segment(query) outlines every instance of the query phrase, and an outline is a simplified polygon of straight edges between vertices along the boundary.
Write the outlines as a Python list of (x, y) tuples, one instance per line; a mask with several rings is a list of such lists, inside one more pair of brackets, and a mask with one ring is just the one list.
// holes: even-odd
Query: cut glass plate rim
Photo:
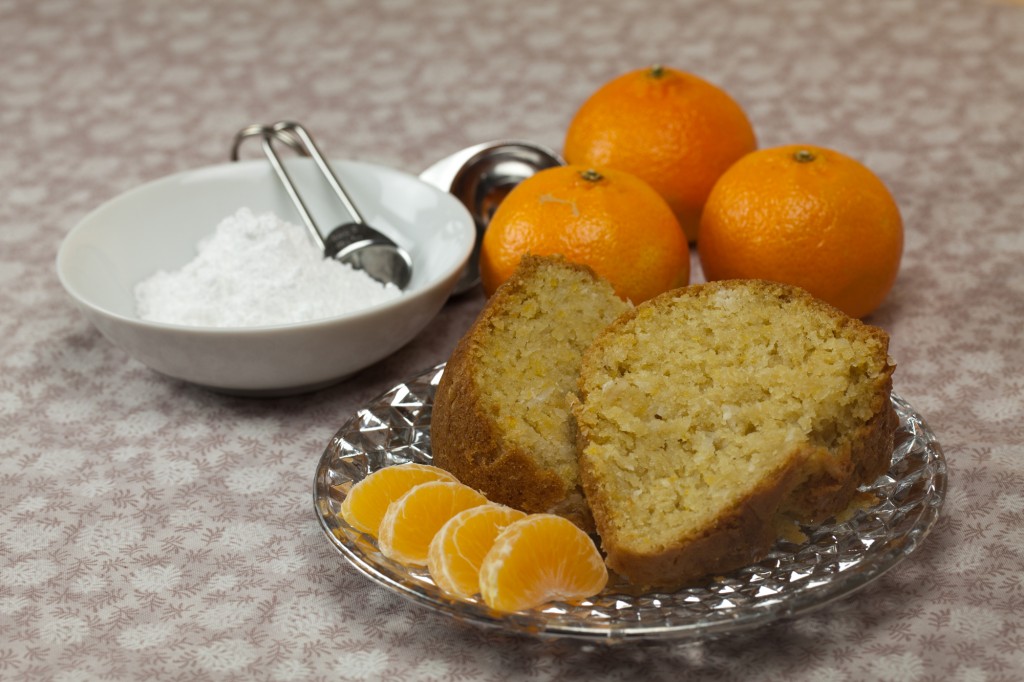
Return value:
[(946, 463), (941, 447), (922, 417), (895, 392), (890, 398), (899, 418), (890, 471), (862, 490), (877, 495), (877, 502), (859, 510), (850, 518), (802, 528), (809, 538), (800, 545), (780, 540), (763, 561), (675, 592), (636, 593), (614, 579), (602, 594), (578, 604), (553, 603), (540, 608), (514, 613), (500, 613), (489, 608), (480, 600), (458, 600), (449, 597), (433, 584), (425, 568), (407, 567), (382, 556), (373, 538), (350, 527), (340, 515), (340, 505), (349, 487), (377, 469), (406, 462), (431, 463), (429, 429), (433, 395), (445, 367), (442, 363), (393, 387), (361, 409), (336, 432), (319, 461), (314, 480), (314, 504), (317, 517), (332, 546), (360, 573), (404, 598), (465, 623), (541, 637), (565, 637), (605, 643), (652, 640), (689, 640), (729, 635), (804, 615), (848, 596), (872, 582), (912, 554), (932, 529), (940, 513), (946, 490)]

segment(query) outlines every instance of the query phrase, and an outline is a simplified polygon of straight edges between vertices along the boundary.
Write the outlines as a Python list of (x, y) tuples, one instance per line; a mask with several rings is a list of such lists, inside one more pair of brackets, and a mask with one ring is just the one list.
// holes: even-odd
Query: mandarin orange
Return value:
[(541, 171), (516, 186), (499, 205), (482, 240), (480, 267), (485, 294), (491, 295), (513, 272), (524, 254), (543, 255), (561, 254), (568, 260), (587, 265), (610, 282), (620, 297), (639, 303), (662, 292), (688, 283), (690, 262), (686, 238), (671, 210), (662, 197), (643, 181), (627, 172), (562, 165)]
[(437, 467), (416, 463), (406, 463), (379, 469), (354, 484), (342, 502), (340, 510), (342, 516), (347, 523), (358, 530), (374, 536), (378, 535), (380, 525), (390, 504), (416, 485), (429, 481), (440, 480), (457, 481), (451, 473)]
[(439, 480), (426, 482), (415, 486), (389, 505), (388, 509), (381, 523), (378, 538), (379, 549), (387, 557), (408, 565), (426, 566), (430, 544), (435, 534), (453, 516), (464, 509), (488, 503), (483, 495), (470, 487), (457, 482)]
[(427, 564), (431, 577), (440, 588), (450, 595), (461, 598), (469, 598), (479, 592), (479, 572), (482, 561), (498, 535), (506, 526), (526, 516), (524, 512), (497, 503), (490, 503), (461, 511), (448, 520), (435, 535), (429, 547)]
[(734, 164), (717, 182), (704, 209), (698, 252), (706, 279), (757, 278), (797, 285), (854, 317), (864, 317), (876, 309), (892, 288), (899, 269), (903, 246), (903, 226), (898, 206), (882, 181), (863, 164), (834, 150), (812, 145), (791, 145), (755, 151)]
[(716, 180), (731, 164), (757, 147), (755, 133), (744, 111), (734, 99), (722, 89), (692, 74), (669, 68), (655, 66), (626, 73), (606, 83), (587, 99), (571, 120), (564, 146), (565, 159), (572, 164), (624, 170), (642, 178), (664, 197), (676, 215), (690, 241), (696, 241), (702, 207)]
[(596, 595), (606, 586), (608, 579), (607, 569), (597, 548), (587, 534), (565, 518), (550, 514), (534, 514), (511, 524), (501, 531), (482, 562), (479, 574), (480, 591), (485, 604), (499, 611), (516, 611), (533, 608), (551, 601), (577, 601)]

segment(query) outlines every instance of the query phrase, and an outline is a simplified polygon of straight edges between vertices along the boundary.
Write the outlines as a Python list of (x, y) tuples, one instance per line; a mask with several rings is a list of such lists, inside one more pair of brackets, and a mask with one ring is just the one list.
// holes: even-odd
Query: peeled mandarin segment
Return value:
[(444, 481), (431, 481), (415, 486), (390, 505), (381, 523), (378, 538), (379, 549), (386, 557), (408, 565), (426, 566), (430, 543), (435, 535), (448, 520), (460, 511), (487, 503), (487, 499), (477, 491), (458, 482)]
[(511, 524), (500, 533), (482, 563), (479, 576), (481, 596), (486, 604), (496, 610), (509, 612), (533, 608), (551, 601), (576, 601), (598, 594), (607, 584), (608, 572), (600, 553), (589, 536), (568, 520), (551, 514), (536, 514)]
[(407, 463), (379, 469), (355, 484), (341, 504), (341, 515), (348, 524), (360, 531), (377, 537), (381, 522), (390, 504), (418, 484), (438, 480), (453, 481), (457, 480), (451, 473), (437, 467), (416, 463)]
[(431, 576), (437, 586), (450, 595), (460, 598), (470, 598), (479, 592), (479, 571), (481, 563), (500, 532), (511, 523), (526, 517), (525, 513), (503, 505), (490, 503), (461, 511), (446, 522), (434, 537), (429, 548), (427, 564)]

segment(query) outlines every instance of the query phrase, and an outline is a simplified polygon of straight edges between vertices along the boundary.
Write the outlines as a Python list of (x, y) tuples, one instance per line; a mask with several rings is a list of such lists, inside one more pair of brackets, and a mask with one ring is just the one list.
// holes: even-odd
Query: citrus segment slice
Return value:
[(360, 531), (377, 537), (381, 522), (390, 504), (418, 484), (436, 480), (457, 481), (455, 477), (446, 471), (437, 467), (416, 463), (407, 463), (383, 468), (372, 473), (354, 485), (341, 504), (341, 515), (348, 524)]
[(511, 523), (526, 517), (524, 512), (497, 503), (490, 503), (461, 511), (448, 520), (435, 535), (429, 547), (427, 565), (431, 576), (437, 586), (450, 595), (461, 598), (470, 598), (479, 592), (479, 571), (481, 563), (500, 532)]
[(381, 523), (378, 538), (379, 549), (386, 557), (408, 565), (426, 566), (431, 541), (440, 528), (453, 516), (464, 509), (486, 504), (487, 500), (481, 493), (461, 483), (449, 481), (431, 481), (415, 486), (390, 505)]
[(479, 577), (481, 595), (487, 606), (500, 611), (517, 611), (536, 607), (550, 601), (576, 601), (595, 595), (605, 588), (608, 580), (607, 568), (596, 546), (587, 534), (565, 518), (550, 514), (535, 514), (510, 524), (498, 536), (482, 562)]

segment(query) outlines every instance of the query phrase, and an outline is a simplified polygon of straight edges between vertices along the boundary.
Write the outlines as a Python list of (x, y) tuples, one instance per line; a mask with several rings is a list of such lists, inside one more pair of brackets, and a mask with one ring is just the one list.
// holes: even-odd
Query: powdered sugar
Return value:
[(284, 221), (271, 213), (256, 215), (248, 208), (242, 208), (218, 224), (214, 233), (200, 241), (196, 258), (179, 270), (172, 272), (160, 271), (138, 284), (135, 290), (137, 313), (144, 320), (195, 326), (224, 327), (248, 327), (312, 321), (348, 313), (394, 299), (403, 293), (396, 286), (380, 284), (364, 272), (322, 256), (302, 227)]

